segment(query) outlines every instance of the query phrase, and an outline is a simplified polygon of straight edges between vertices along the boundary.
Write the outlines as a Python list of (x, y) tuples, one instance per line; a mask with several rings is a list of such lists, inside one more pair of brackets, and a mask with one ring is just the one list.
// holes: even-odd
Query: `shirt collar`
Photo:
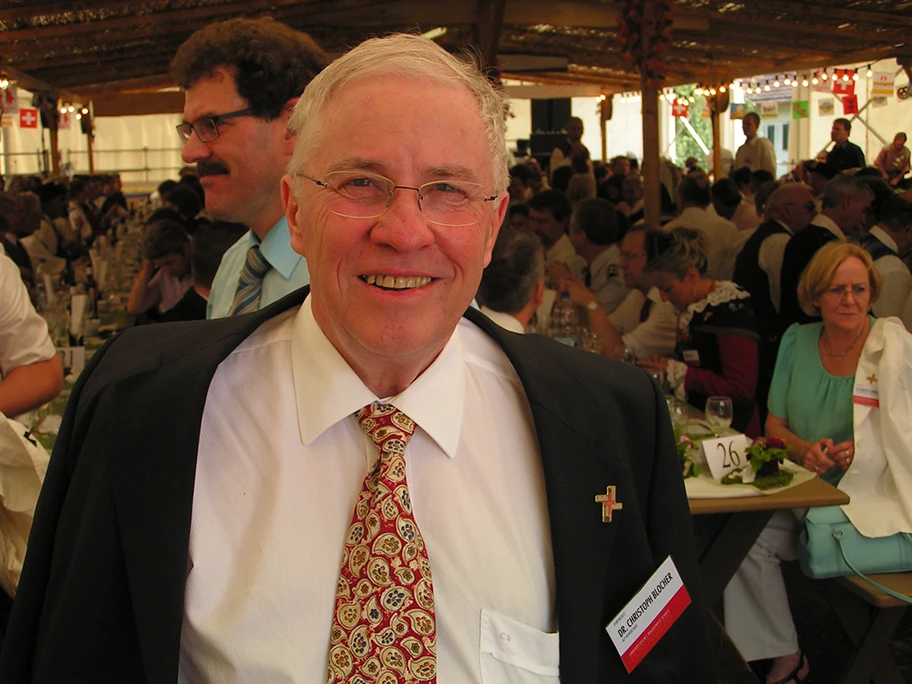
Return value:
[[(284, 214), (277, 223), (273, 225), (260, 244), (261, 252), (264, 257), (275, 270), (285, 279), (289, 279), (302, 257), (290, 247), (290, 238), (288, 222)], [(248, 234), (251, 246), (259, 241), (251, 230)]]
[(506, 313), (496, 311), (486, 306), (482, 306), (480, 311), (493, 321), (493, 322), (507, 330), (520, 334), (525, 332), (521, 323), (511, 315)]
[(825, 229), (831, 232), (839, 239), (843, 241), (846, 241), (846, 236), (836, 223), (829, 217), (824, 214), (820, 213), (813, 219), (812, 224)]
[(777, 219), (772, 219), (773, 221), (777, 223), (787, 231), (790, 235), (794, 235), (794, 232), (788, 225), (781, 221)]
[(368, 389), (327, 338), (313, 317), (310, 295), (295, 314), (291, 344), (292, 372), (301, 441), (308, 445), (326, 430), (363, 407), (380, 399), (397, 407), (415, 421), (438, 445), (448, 457), (455, 457), (460, 438), (465, 394), (465, 355), (458, 327), (438, 357), (409, 387), (395, 397), (378, 398)]
[(878, 226), (873, 226), (869, 233), (881, 242), (895, 253), (898, 253), (898, 247), (893, 238)]

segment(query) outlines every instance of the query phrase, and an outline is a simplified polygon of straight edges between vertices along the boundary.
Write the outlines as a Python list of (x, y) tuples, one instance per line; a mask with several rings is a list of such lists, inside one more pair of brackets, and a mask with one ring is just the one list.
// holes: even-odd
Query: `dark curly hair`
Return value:
[(289, 99), (300, 96), (307, 84), (320, 72), (327, 62), (325, 54), (307, 34), (295, 30), (270, 18), (255, 19), (237, 18), (212, 24), (196, 32), (180, 47), (171, 63), (171, 71), (179, 86), (186, 91), (200, 80), (212, 76), (219, 67), (226, 68), (236, 79), (238, 94), (247, 101), (254, 115), (269, 121), (278, 118)]

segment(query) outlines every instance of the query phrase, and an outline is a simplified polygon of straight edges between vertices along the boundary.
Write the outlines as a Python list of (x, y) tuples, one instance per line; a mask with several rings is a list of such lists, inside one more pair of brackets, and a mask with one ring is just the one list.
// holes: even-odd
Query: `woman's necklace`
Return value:
[[(840, 353), (836, 354), (831, 353), (826, 347), (822, 336), (821, 339), (821, 349), (824, 354), (836, 358), (842, 358), (846, 356), (849, 351), (853, 348), (864, 331), (864, 327), (862, 327), (854, 339), (851, 345), (844, 351)], [(824, 334), (826, 334), (826, 330), (824, 330)]]

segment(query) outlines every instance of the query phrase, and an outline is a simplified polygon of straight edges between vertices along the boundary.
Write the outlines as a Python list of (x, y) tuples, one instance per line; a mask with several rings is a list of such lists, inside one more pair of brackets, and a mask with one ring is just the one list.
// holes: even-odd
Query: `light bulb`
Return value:
[(824, 81), (828, 80), (828, 74), (826, 70), (827, 69), (825, 69), (822, 74), (821, 77)]
[(866, 73), (866, 77), (871, 78), (873, 74), (871, 67), (871, 65), (868, 65)]
[[(805, 76), (802, 81), (802, 86), (804, 87), (808, 87), (809, 83), (807, 78)], [(817, 82), (816, 77), (814, 80), (815, 85)]]
[(856, 69), (852, 74), (852, 79), (853, 81), (857, 81), (858, 79), (858, 73)]
[(726, 92), (726, 87), (725, 85), (721, 85), (719, 89), (719, 92), (723, 93)]

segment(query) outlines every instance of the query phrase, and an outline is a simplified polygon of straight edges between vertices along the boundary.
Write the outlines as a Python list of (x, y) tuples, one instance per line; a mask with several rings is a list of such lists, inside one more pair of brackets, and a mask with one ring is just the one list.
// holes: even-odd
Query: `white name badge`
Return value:
[(57, 347), (57, 353), (64, 367), (69, 369), (72, 374), (77, 375), (85, 368), (85, 347)]
[(714, 439), (707, 439), (702, 442), (701, 449), (710, 469), (711, 474), (714, 480), (719, 481), (727, 474), (747, 464), (748, 457), (744, 450), (753, 442), (750, 438), (743, 434), (737, 434)]
[(691, 602), (689, 595), (672, 560), (669, 556), (630, 601), (605, 628), (629, 673), (637, 666), (663, 636)]
[(687, 349), (683, 351), (683, 357), (684, 361), (687, 365), (694, 366), (700, 366), (700, 360), (699, 351), (695, 349)]
[(857, 382), (854, 387), (852, 400), (854, 404), (876, 407), (879, 407), (879, 393), (878, 386), (875, 384)]

